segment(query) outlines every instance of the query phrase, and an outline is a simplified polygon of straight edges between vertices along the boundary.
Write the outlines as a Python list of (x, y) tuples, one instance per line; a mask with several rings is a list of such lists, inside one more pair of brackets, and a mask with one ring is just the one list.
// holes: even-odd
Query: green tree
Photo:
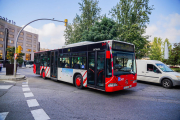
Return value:
[(143, 36), (144, 32), (145, 33), (146, 26), (149, 22), (149, 14), (150, 16), (152, 9), (153, 11), (153, 7), (149, 7), (148, 2), (149, 4), (149, 0), (120, 0), (120, 1), (117, 5), (113, 7), (109, 13), (116, 22), (117, 22), (118, 26), (117, 32), (118, 35), (117, 40), (128, 42), (132, 43), (136, 45), (136, 54), (137, 58), (140, 58), (146, 55), (148, 51), (149, 45), (149, 41), (146, 39), (150, 36)]
[(152, 43), (150, 51), (150, 55), (149, 56), (151, 60), (157, 60), (162, 61), (162, 50), (161, 52), (162, 39), (160, 38), (154, 37), (154, 39)]
[(101, 19), (101, 21), (94, 22), (96, 23), (91, 27), (90, 28), (89, 30), (85, 30), (83, 33), (82, 40), (85, 41), (92, 41), (97, 42), (95, 41), (109, 40), (114, 38), (117, 37), (117, 31), (116, 33), (117, 27), (117, 25), (115, 21), (109, 18), (103, 17), (105, 18)]
[(100, 14), (101, 8), (98, 7), (98, 1), (96, 0), (82, 0), (82, 3), (78, 3), (80, 6), (81, 15), (76, 15), (74, 19), (73, 18), (73, 23), (68, 25), (66, 30), (65, 31), (64, 35), (65, 37), (65, 43), (66, 45), (69, 44), (78, 42), (83, 41), (82, 36), (83, 36), (83, 32), (90, 29), (92, 25), (94, 25), (96, 21), (98, 21), (100, 18)]
[[(7, 53), (6, 57), (8, 57), (6, 58), (10, 60), (10, 64), (13, 64), (14, 63), (14, 59), (15, 47), (11, 47), (6, 49)], [(23, 62), (23, 56), (26, 54), (23, 53), (19, 53), (17, 56), (17, 62), (20, 64), (24, 63)], [(18, 52), (18, 47), (17, 50)]]
[(175, 43), (173, 49), (172, 48), (171, 53), (168, 60), (168, 63), (172, 65), (180, 65), (180, 41), (179, 43)]

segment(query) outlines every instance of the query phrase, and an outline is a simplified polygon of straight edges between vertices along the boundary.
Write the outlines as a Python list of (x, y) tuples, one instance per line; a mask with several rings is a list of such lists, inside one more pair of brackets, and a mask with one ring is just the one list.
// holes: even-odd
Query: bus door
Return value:
[(35, 57), (36, 57), (36, 74), (40, 74), (40, 54), (38, 52)]
[(103, 51), (96, 51), (92, 52), (88, 52), (88, 61), (87, 76), (87, 86), (90, 87), (96, 88), (99, 89), (105, 90), (105, 59), (106, 61), (105, 56), (105, 52)]
[(50, 64), (50, 77), (55, 78), (57, 78), (57, 56), (58, 58), (57, 54), (58, 56), (58, 51), (51, 51), (51, 55), (50, 59), (51, 57)]

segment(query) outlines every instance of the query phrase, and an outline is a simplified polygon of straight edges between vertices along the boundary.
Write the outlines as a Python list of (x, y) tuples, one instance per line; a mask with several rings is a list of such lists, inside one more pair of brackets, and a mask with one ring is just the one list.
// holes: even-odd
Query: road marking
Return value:
[(11, 85), (0, 85), (0, 89), (8, 89), (13, 86)]
[(24, 82), (21, 84), (27, 85), (28, 83), (29, 82)]
[(38, 109), (36, 110), (32, 110), (31, 112), (35, 120), (46, 120), (50, 119), (48, 115), (47, 115), (43, 109)]
[(28, 87), (28, 85), (22, 85), (22, 87)]
[(39, 104), (36, 99), (31, 99), (26, 101), (28, 102), (27, 103), (29, 107), (34, 107), (39, 106)]
[(9, 112), (2, 112), (4, 113), (0, 113), (0, 120), (5, 120)]
[(24, 93), (24, 96), (27, 97), (33, 97), (34, 96), (32, 92), (28, 92), (30, 93)]
[(26, 91), (30, 91), (30, 90), (29, 86), (28, 88), (23, 88), (21, 89), (25, 92)]

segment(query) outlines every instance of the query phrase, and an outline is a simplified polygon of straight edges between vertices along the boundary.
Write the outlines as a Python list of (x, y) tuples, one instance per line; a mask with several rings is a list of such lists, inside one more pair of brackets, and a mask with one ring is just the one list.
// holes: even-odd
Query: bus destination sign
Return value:
[(118, 42), (113, 42), (112, 48), (114, 49), (127, 51), (134, 52), (134, 46), (129, 44), (122, 43)]

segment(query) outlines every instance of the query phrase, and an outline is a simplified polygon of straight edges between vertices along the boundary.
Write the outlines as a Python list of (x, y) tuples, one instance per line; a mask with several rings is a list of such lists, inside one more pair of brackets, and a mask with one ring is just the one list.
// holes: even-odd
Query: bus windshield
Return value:
[(134, 53), (124, 53), (117, 51), (113, 51), (113, 61), (114, 75), (119, 76), (119, 75), (128, 74), (135, 74), (136, 72), (136, 68), (135, 57)]
[(160, 63), (156, 63), (157, 66), (164, 72), (175, 72), (172, 70), (164, 64)]

